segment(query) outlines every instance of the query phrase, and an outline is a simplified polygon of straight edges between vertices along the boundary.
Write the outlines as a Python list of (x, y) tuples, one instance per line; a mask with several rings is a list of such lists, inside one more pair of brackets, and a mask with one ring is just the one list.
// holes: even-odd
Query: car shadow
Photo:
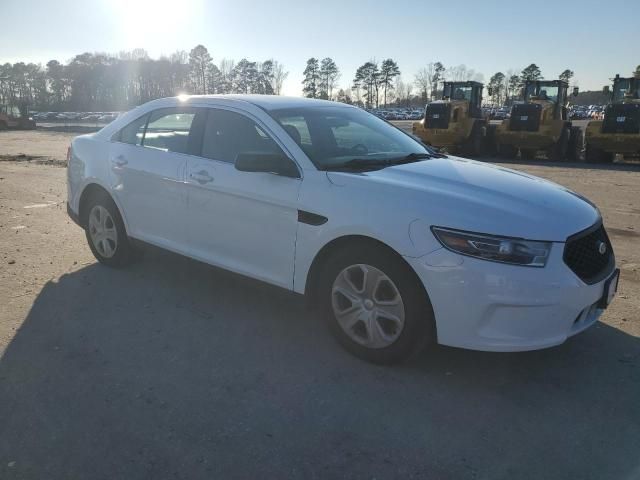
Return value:
[(322, 321), (308, 310), (299, 296), (165, 252), (150, 250), (143, 261), (124, 271), (93, 264), (46, 284), (0, 360), (0, 479), (53, 478), (154, 478), (532, 478), (631, 479), (640, 476), (640, 340), (601, 323), (559, 347), (535, 353), (493, 354), (438, 347), (400, 366), (383, 367), (366, 364), (341, 350), (329, 335)]

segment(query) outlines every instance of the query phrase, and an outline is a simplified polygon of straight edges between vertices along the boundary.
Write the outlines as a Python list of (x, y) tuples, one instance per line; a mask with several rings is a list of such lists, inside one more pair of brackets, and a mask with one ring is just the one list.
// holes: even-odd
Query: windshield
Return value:
[(553, 102), (557, 102), (558, 98), (558, 87), (556, 86), (549, 85), (529, 84), (527, 87), (526, 96), (526, 100), (532, 99), (530, 97), (536, 97), (541, 100), (548, 100)]
[(272, 117), (276, 119), (319, 169), (325, 170), (340, 166), (352, 160), (357, 160), (362, 163), (370, 162), (373, 164), (410, 155), (428, 155), (434, 152), (412, 138), (407, 134), (383, 120), (360, 109), (347, 107), (306, 107), (301, 108), (278, 110), (269, 112)]
[[(632, 87), (632, 83), (631, 79), (617, 79), (614, 86), (613, 99), (613, 103), (621, 103), (624, 99), (625, 95), (629, 92)], [(638, 98), (640, 93), (640, 81), (637, 81), (638, 86), (634, 94), (634, 98)]]
[(443, 95), (444, 97), (448, 97), (452, 100), (471, 101), (472, 93), (472, 87), (468, 86), (458, 86), (456, 85), (453, 89), (451, 85), (447, 85), (444, 90)]

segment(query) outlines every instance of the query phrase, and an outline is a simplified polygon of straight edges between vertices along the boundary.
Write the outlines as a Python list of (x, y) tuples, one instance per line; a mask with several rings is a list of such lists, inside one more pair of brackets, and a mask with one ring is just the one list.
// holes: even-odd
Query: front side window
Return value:
[(183, 109), (167, 108), (152, 112), (147, 125), (142, 145), (149, 148), (153, 148), (165, 151), (180, 153), (188, 153), (189, 149), (189, 135), (196, 112), (194, 109)]
[(410, 155), (428, 155), (434, 153), (424, 145), (416, 141), (408, 135), (379, 118), (360, 109), (347, 107), (331, 107), (307, 107), (269, 111), (270, 115), (280, 123), (284, 129), (301, 147), (318, 169), (324, 170), (339, 166), (353, 160), (360, 162), (380, 162)]
[(239, 153), (247, 153), (282, 154), (281, 149), (271, 137), (259, 126), (252, 120), (245, 116), (235, 112), (219, 109), (209, 109), (204, 129), (201, 156), (207, 158), (230, 163), (234, 163)]

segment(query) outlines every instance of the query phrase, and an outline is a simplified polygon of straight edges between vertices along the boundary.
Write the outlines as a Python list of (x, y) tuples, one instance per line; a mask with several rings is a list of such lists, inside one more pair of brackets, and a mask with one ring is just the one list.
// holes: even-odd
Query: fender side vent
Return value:
[(323, 224), (327, 222), (329, 218), (317, 214), (302, 210), (298, 210), (298, 221), (301, 223), (310, 224), (308, 225), (318, 226)]

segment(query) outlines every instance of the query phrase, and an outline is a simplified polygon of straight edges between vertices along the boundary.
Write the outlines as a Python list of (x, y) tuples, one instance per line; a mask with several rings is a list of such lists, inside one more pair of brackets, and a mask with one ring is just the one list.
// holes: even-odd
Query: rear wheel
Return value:
[(105, 192), (98, 192), (91, 197), (83, 208), (86, 216), (83, 220), (87, 240), (92, 253), (99, 262), (110, 267), (123, 267), (133, 262), (133, 248), (129, 241), (121, 216), (113, 200)]
[(560, 137), (556, 143), (549, 148), (547, 155), (549, 160), (556, 162), (561, 162), (566, 161), (569, 141), (569, 128), (565, 127), (562, 131)]
[(594, 164), (599, 163), (612, 163), (614, 159), (615, 154), (607, 152), (598, 148), (591, 146), (587, 145), (586, 149), (585, 158), (585, 162)]
[(326, 264), (320, 280), (319, 299), (332, 332), (341, 345), (356, 356), (373, 363), (388, 364), (404, 360), (418, 351), (422, 346), (435, 340), (434, 314), (427, 295), (418, 278), (408, 265), (384, 248), (367, 245), (357, 248), (348, 248), (335, 253)]

